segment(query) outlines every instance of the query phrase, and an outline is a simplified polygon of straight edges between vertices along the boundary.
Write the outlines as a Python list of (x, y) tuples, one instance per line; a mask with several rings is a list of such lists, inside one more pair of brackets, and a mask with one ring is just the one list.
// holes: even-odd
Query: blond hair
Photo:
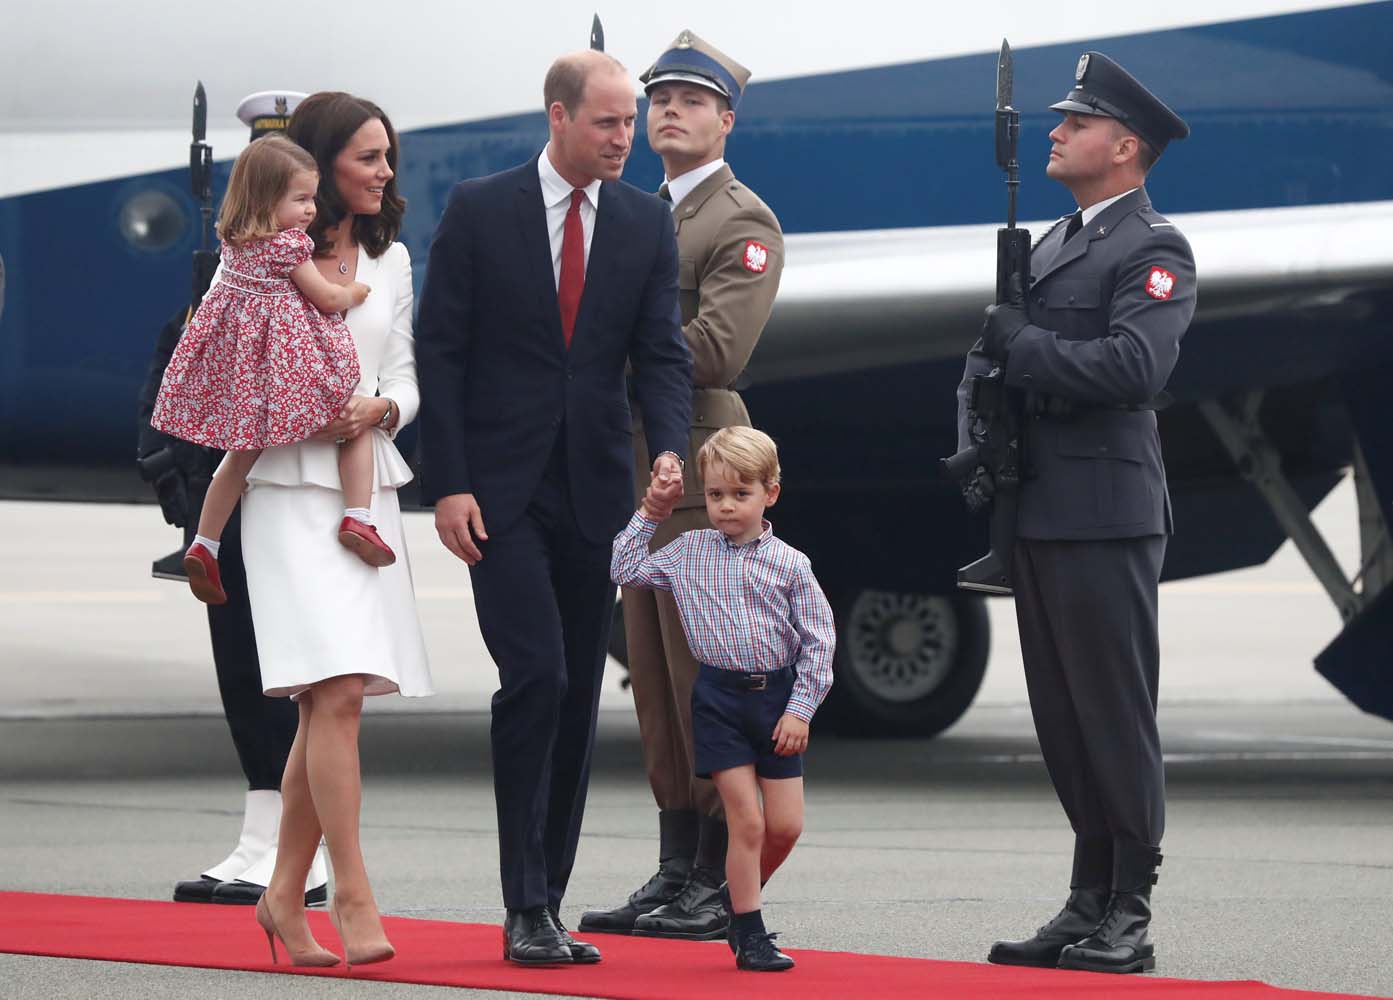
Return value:
[(240, 154), (234, 164), (219, 214), (216, 230), (221, 241), (234, 245), (274, 236), (279, 230), (276, 220), (277, 206), (288, 190), (292, 176), (302, 172), (318, 173), (316, 162), (309, 153), (283, 135), (271, 134), (255, 140)]
[(711, 467), (718, 464), (726, 466), (744, 483), (760, 483), (767, 487), (779, 483), (781, 473), (776, 444), (766, 433), (750, 427), (736, 426), (720, 429), (703, 443), (699, 451), (697, 459), (699, 473), (704, 478)]

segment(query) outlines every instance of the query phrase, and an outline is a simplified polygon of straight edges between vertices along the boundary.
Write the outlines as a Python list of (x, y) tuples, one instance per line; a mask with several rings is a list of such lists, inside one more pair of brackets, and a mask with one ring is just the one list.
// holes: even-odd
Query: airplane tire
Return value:
[(983, 680), (990, 641), (990, 627), (983, 598), (965, 594), (943, 595), (864, 590), (849, 593), (833, 604), (839, 629), (834, 664), (834, 683), (817, 721), (825, 720), (840, 735), (864, 737), (933, 737), (956, 721), (969, 707)]

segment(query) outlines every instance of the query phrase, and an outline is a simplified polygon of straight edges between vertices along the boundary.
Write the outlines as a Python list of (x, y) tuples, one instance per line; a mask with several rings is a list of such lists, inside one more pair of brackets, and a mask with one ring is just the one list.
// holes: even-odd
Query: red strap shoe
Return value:
[(395, 553), (381, 538), (374, 526), (365, 524), (351, 517), (344, 517), (339, 527), (339, 541), (368, 565), (379, 568), (391, 565), (396, 561)]
[(185, 553), (183, 563), (191, 591), (200, 601), (212, 605), (221, 605), (227, 603), (227, 596), (221, 585), (219, 567), (216, 559), (202, 543), (194, 542)]

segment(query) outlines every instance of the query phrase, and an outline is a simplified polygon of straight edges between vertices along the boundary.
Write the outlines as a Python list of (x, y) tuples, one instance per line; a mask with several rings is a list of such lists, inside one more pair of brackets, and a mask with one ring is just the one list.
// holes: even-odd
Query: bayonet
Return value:
[(590, 41), (590, 45), (591, 49), (603, 52), (605, 47), (604, 38), (604, 30), (597, 12), (593, 17)]
[(997, 111), (1011, 110), (1013, 86), (1013, 65), (1011, 49), (1007, 40), (1003, 39), (999, 56), (997, 77), (996, 96)]
[(192, 130), (194, 143), (203, 143), (206, 138), (207, 100), (204, 86), (200, 80), (196, 87), (193, 104), (193, 115)]
[(995, 153), (998, 166), (1007, 173), (1008, 201), (1007, 229), (1014, 229), (1016, 216), (1016, 197), (1019, 184), (1019, 166), (1017, 160), (1017, 149), (1020, 127), (1020, 115), (1012, 106), (1013, 82), (1013, 60), (1009, 43), (1003, 39), (998, 61), (996, 88), (996, 106)]
[(209, 248), (212, 225), (212, 194), (211, 190), (213, 159), (211, 146), (206, 142), (207, 126), (207, 97), (203, 83), (198, 80), (194, 94), (192, 118), (192, 142), (190, 146), (190, 182), (193, 196), (199, 205), (201, 224), (200, 242), (193, 255), (193, 277), (192, 308), (196, 308), (209, 284), (217, 263), (217, 255)]

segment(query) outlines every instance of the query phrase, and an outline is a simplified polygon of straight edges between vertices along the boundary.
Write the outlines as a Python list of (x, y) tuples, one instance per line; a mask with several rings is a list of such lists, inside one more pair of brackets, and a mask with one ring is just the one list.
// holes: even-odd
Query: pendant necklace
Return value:
[(349, 273), (349, 267), (346, 260), (339, 260), (338, 269), (341, 274), (346, 275)]

